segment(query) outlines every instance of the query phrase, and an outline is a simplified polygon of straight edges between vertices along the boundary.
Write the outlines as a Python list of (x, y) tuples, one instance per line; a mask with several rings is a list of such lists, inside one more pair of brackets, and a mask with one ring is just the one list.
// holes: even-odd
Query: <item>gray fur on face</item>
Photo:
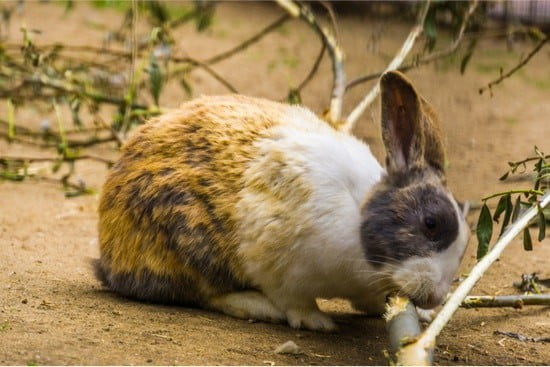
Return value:
[(443, 251), (447, 248), (456, 240), (459, 230), (459, 221), (453, 200), (441, 184), (439, 176), (429, 169), (418, 169), (404, 173), (384, 177), (376, 194), (364, 205), (362, 213), (363, 217), (360, 231), (363, 248), (367, 259), (373, 266), (381, 266), (387, 263), (398, 263), (413, 256), (426, 257), (431, 253)]

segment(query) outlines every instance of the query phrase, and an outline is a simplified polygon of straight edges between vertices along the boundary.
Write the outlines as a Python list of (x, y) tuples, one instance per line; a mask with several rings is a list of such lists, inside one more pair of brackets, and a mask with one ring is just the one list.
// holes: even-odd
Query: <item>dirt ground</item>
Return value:
[[(329, 334), (294, 330), (286, 326), (244, 321), (201, 310), (140, 303), (120, 298), (101, 288), (88, 265), (88, 260), (98, 256), (96, 233), (98, 195), (65, 199), (59, 186), (44, 182), (28, 181), (22, 183), (0, 182), (0, 364), (160, 365), (197, 364), (357, 365), (389, 363), (383, 353), (388, 344), (383, 321), (353, 312), (343, 301), (320, 301), (321, 307), (334, 315), (339, 327), (339, 333)], [(478, 201), (485, 195), (530, 182), (500, 183), (497, 178), (507, 169), (506, 162), (531, 155), (535, 144), (550, 153), (550, 48), (543, 49), (521, 73), (495, 88), (493, 97), (478, 94), (477, 89), (498, 76), (498, 66), (511, 67), (528, 48), (520, 45), (510, 53), (503, 41), (483, 41), (464, 76), (459, 73), (459, 59), (423, 67), (408, 73), (419, 89), (440, 113), (447, 142), (450, 185), (460, 200)], [(515, 332), (534, 337), (550, 336), (550, 307), (527, 307), (523, 309), (460, 309), (438, 340), (436, 364), (481, 365), (550, 365), (549, 344), (520, 341), (493, 334), (495, 330)], [(289, 85), (297, 85), (309, 70), (319, 49), (319, 43), (314, 34), (300, 22), (292, 21), (248, 50), (217, 65), (215, 69), (230, 80), (241, 93), (281, 100), (286, 95)], [(114, 29), (120, 22), (122, 14), (115, 10), (99, 10), (79, 1), (74, 12), (65, 15), (61, 6), (39, 2), (26, 2), (22, 12), (12, 19), (10, 38), (20, 40), (19, 27), (24, 24), (43, 33), (33, 36), (37, 43), (62, 42), (99, 45), (107, 28)], [(275, 19), (280, 13), (274, 6), (267, 4), (221, 3), (211, 30), (198, 35), (191, 26), (185, 26), (178, 32), (177, 43), (178, 53), (204, 58), (229, 48)], [(347, 53), (347, 74), (353, 76), (381, 69), (406, 37), (411, 24), (396, 24), (366, 17), (356, 13), (339, 18), (340, 37)], [(473, 295), (516, 294), (512, 285), (523, 273), (538, 271), (543, 278), (550, 278), (550, 240), (535, 244), (533, 252), (525, 253), (518, 238), (476, 287)], [(320, 73), (304, 91), (304, 103), (319, 113), (327, 106), (331, 78), (329, 61), (324, 59)], [(368, 141), (379, 158), (382, 151), (377, 124), (378, 102), (364, 116), (356, 133)], [(82, 162), (77, 165), (78, 175), (99, 190), (107, 172), (103, 165)], [(191, 79), (195, 95), (225, 93), (224, 89), (205, 74), (196, 71)], [(0, 154), (33, 156), (42, 152), (31, 147), (0, 141)], [(177, 85), (169, 85), (161, 99), (163, 106), (176, 107), (187, 97)], [(32, 128), (39, 127), (40, 117), (36, 111), (20, 110), (17, 120)], [(274, 348), (291, 339), (301, 348), (302, 353), (295, 355), (274, 354)], [(354, 89), (346, 98), (346, 112), (370, 88), (369, 84)], [(475, 239), (472, 239), (462, 267), (463, 274), (475, 263)], [(113, 146), (94, 148), (94, 153), (117, 157)], [(473, 224), (478, 214), (476, 210), (469, 215), (469, 223)], [(6, 116), (2, 105), (0, 115)]]

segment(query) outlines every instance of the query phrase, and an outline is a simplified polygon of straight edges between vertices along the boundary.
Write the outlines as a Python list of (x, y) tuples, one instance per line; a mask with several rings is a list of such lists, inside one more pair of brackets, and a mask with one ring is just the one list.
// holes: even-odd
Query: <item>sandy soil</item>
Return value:
[[(383, 321), (353, 312), (343, 301), (321, 301), (321, 307), (335, 315), (340, 331), (332, 335), (294, 330), (284, 325), (248, 322), (201, 310), (146, 304), (123, 299), (102, 289), (88, 266), (88, 260), (98, 256), (96, 237), (98, 195), (66, 199), (58, 186), (43, 182), (28, 181), (22, 183), (0, 182), (0, 364), (255, 364), (333, 365), (388, 364), (383, 352), (388, 345)], [(458, 61), (440, 63), (409, 72), (410, 77), (441, 114), (448, 146), (450, 184), (460, 199), (478, 201), (481, 196), (511, 187), (497, 180), (506, 169), (506, 161), (520, 159), (531, 154), (534, 144), (550, 152), (550, 86), (549, 49), (543, 50), (524, 71), (495, 89), (493, 97), (478, 94), (476, 90), (498, 75), (498, 66), (512, 66), (524, 49), (508, 53), (505, 44), (485, 42), (476, 53), (465, 76), (459, 74)], [(439, 337), (436, 364), (550, 364), (549, 344), (524, 342), (492, 334), (496, 330), (516, 332), (535, 337), (548, 336), (550, 332), (550, 307), (528, 307), (523, 309), (461, 310)], [(243, 93), (277, 99), (285, 97), (289, 85), (297, 85), (308, 71), (319, 48), (319, 41), (302, 23), (291, 22), (247, 51), (216, 66), (216, 70), (227, 77)], [(120, 23), (121, 13), (113, 10), (98, 10), (79, 2), (75, 11), (66, 15), (60, 6), (30, 1), (12, 21), (10, 39), (19, 39), (19, 27), (23, 24), (43, 32), (35, 37), (37, 43), (60, 41), (76, 44), (100, 44), (106, 27), (113, 29)], [(277, 17), (280, 12), (266, 4), (225, 3), (220, 6), (212, 30), (198, 35), (187, 25), (178, 33), (177, 44), (180, 53), (187, 53), (197, 58), (207, 57), (229, 47)], [(340, 36), (347, 52), (347, 75), (380, 70), (405, 37), (411, 25), (386, 23), (355, 14), (340, 19)], [(539, 271), (542, 277), (550, 277), (550, 240), (535, 244), (533, 252), (525, 253), (518, 238), (475, 289), (474, 294), (510, 294), (516, 292), (511, 285), (525, 272)], [(320, 113), (327, 104), (331, 77), (329, 61), (324, 60), (320, 73), (304, 91), (304, 103)], [(379, 108), (376, 103), (362, 119), (356, 133), (368, 141), (377, 155), (382, 153), (377, 125)], [(94, 187), (100, 188), (107, 168), (94, 163), (78, 163), (78, 174)], [(224, 89), (205, 74), (197, 71), (191, 79), (195, 94), (225, 93)], [(176, 107), (186, 96), (177, 85), (169, 85), (161, 100), (163, 106)], [(42, 152), (29, 147), (0, 141), (0, 154), (35, 155)], [(295, 355), (274, 355), (274, 348), (291, 339), (301, 347), (302, 353)], [(37, 111), (20, 110), (17, 119), (36, 129), (41, 121)], [(346, 111), (369, 89), (367, 84), (354, 90), (347, 98)], [(462, 268), (465, 273), (475, 262), (475, 244), (472, 240)], [(98, 154), (117, 156), (112, 146), (95, 149)], [(475, 211), (468, 217), (471, 224), (478, 217)]]

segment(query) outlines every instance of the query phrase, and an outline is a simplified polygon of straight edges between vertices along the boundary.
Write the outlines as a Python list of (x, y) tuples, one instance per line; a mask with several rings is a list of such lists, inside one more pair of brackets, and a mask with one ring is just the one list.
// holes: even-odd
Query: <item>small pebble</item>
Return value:
[(300, 354), (300, 348), (292, 341), (290, 340), (280, 345), (275, 349), (275, 353), (278, 354)]

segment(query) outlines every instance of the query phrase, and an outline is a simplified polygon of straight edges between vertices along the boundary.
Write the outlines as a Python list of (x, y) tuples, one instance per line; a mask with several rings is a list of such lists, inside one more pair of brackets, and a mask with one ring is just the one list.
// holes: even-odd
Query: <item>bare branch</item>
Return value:
[(503, 74), (497, 79), (492, 81), (485, 87), (479, 88), (479, 93), (481, 94), (488, 89), (492, 92), (492, 87), (500, 83), (511, 76), (516, 72), (527, 64), (535, 54), (537, 54), (540, 50), (550, 39), (550, 35), (548, 35), (540, 41), (526, 57), (522, 60), (514, 67), (504, 74)]
[(45, 162), (53, 162), (61, 160), (66, 162), (82, 160), (90, 160), (111, 165), (115, 163), (114, 161), (98, 156), (87, 154), (81, 155), (66, 157), (28, 157), (6, 156), (0, 156), (0, 162), (9, 162), (7, 161), (22, 163)]
[(277, 0), (280, 6), (286, 10), (294, 17), (300, 17), (308, 23), (319, 36), (327, 48), (332, 61), (333, 83), (330, 106), (328, 114), (328, 119), (330, 123), (334, 125), (338, 124), (341, 116), (342, 109), (343, 97), (345, 90), (345, 82), (346, 78), (343, 64), (344, 60), (344, 54), (335, 37), (331, 31), (320, 25), (311, 10), (307, 5), (301, 3), (297, 4), (291, 0)]
[[(208, 64), (188, 57), (182, 58), (174, 58), (171, 60), (178, 61), (183, 61), (197, 67), (200, 67), (209, 74), (216, 80), (233, 93), (238, 93), (237, 89), (230, 83), (220, 75), (211, 68)], [(184, 72), (190, 71), (192, 69), (188, 69)], [(176, 72), (172, 74), (177, 74)]]
[(312, 68), (306, 77), (299, 85), (296, 89), (297, 91), (301, 91), (312, 79), (316, 73), (323, 57), (326, 49), (326, 45), (327, 44), (323, 43), (320, 51)]
[[(403, 357), (399, 355), (401, 348), (405, 345), (415, 340), (421, 331), (418, 314), (417, 315), (416, 307), (406, 298), (398, 296), (391, 296), (388, 300), (384, 317), (386, 321), (386, 329), (388, 333), (390, 341), (390, 350), (396, 355), (398, 359), (402, 359)], [(429, 358), (431, 363), (433, 358)]]
[(522, 342), (528, 341), (531, 342), (550, 342), (550, 336), (544, 337), (531, 337), (523, 335), (518, 333), (510, 332), (505, 332), (497, 330), (495, 330), (493, 334), (496, 335), (501, 335), (516, 339)]
[[(435, 348), (436, 338), (477, 282), (490, 266), (494, 262), (499, 258), (503, 251), (511, 242), (529, 223), (538, 213), (539, 209), (536, 205), (526, 211), (511, 225), (506, 230), (495, 244), (489, 253), (484, 257), (474, 266), (469, 275), (456, 289), (433, 321), (414, 343), (408, 344), (401, 351), (408, 356), (414, 356), (414, 360), (402, 359), (400, 364), (428, 364), (430, 351)], [(541, 209), (550, 204), (550, 190), (539, 200), (539, 206)]]
[(202, 63), (205, 64), (212, 65), (230, 57), (248, 48), (248, 47), (262, 39), (264, 36), (276, 29), (290, 19), (290, 15), (285, 14), (263, 29), (253, 36), (244, 41), (240, 44), (230, 49), (207, 59)]
[[(472, 0), (469, 7), (466, 11), (457, 36), (455, 39), (447, 49), (432, 53), (424, 58), (420, 57), (409, 63), (401, 66), (395, 69), (404, 72), (419, 66), (428, 64), (434, 61), (447, 57), (457, 51), (464, 38), (464, 33), (471, 17), (478, 5), (478, 0)], [(380, 71), (357, 78), (349, 82), (346, 86), (346, 92), (358, 85), (363, 83), (380, 77), (385, 71)]]
[[(412, 29), (400, 50), (385, 70), (384, 72), (395, 70), (400, 66), (412, 48), (418, 36), (422, 33), (424, 22), (430, 6), (430, 2), (429, 0), (425, 2), (418, 21), (414, 28)], [(378, 95), (380, 91), (379, 81), (375, 86), (363, 99), (349, 115), (344, 124), (339, 128), (343, 131), (351, 133), (357, 121), (366, 109), (374, 100)]]
[(465, 298), (460, 307), (467, 308), (494, 307), (507, 307), (522, 308), (523, 306), (534, 305), (543, 305), (550, 306), (550, 294), (530, 294), (528, 295), (515, 295), (493, 296), (469, 296)]

